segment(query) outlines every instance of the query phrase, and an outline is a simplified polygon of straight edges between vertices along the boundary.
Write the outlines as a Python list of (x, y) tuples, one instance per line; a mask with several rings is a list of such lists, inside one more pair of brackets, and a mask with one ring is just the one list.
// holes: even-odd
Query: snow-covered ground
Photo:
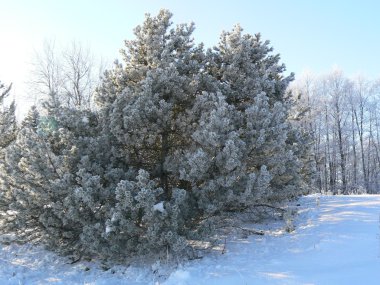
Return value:
[[(64, 258), (32, 246), (0, 246), (0, 284), (144, 284), (165, 285), (196, 284), (219, 285), (230, 284), (234, 285), (263, 284), (339, 284), (349, 285), (364, 284), (368, 285), (380, 283), (380, 196), (357, 196), (309, 196), (301, 199), (297, 208), (299, 213), (295, 221), (296, 229), (291, 233), (279, 230), (276, 222), (264, 226), (266, 234), (262, 236), (251, 236), (247, 238), (233, 238), (226, 241), (226, 253), (215, 251), (202, 259), (187, 262), (172, 271), (158, 267), (153, 271), (151, 265), (147, 268), (134, 266), (126, 267), (118, 266), (105, 271), (101, 264), (81, 262), (72, 265)], [(160, 276), (167, 274), (168, 278)]]

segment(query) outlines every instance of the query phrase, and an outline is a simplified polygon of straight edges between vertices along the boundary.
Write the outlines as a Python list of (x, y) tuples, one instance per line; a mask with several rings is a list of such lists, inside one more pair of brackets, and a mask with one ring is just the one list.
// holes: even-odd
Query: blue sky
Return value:
[(0, 0), (0, 80), (6, 83), (14, 82), (14, 92), (19, 96), (27, 92), (24, 82), (28, 80), (28, 72), (34, 51), (39, 49), (44, 39), (55, 39), (59, 44), (64, 45), (76, 40), (89, 47), (95, 55), (100, 56), (111, 62), (119, 56), (118, 50), (123, 47), (123, 40), (133, 38), (133, 28), (144, 20), (144, 13), (156, 14), (160, 8), (166, 8), (174, 12), (173, 23), (195, 22), (196, 26), (194, 37), (196, 42), (204, 42), (209, 48), (217, 43), (220, 33), (224, 30), (229, 30), (238, 22), (247, 33), (261, 33), (264, 39), (270, 40), (276, 52), (281, 54), (282, 61), (286, 64), (288, 70), (300, 75), (305, 69), (317, 73), (326, 73), (334, 66), (339, 66), (348, 76), (360, 73), (372, 78), (380, 77), (380, 61), (378, 55), (380, 51), (380, 1), (372, 0), (309, 0), (267, 1), (245, 0), (226, 1), (208, 0), (175, 1), (171, 0), (59, 0)]

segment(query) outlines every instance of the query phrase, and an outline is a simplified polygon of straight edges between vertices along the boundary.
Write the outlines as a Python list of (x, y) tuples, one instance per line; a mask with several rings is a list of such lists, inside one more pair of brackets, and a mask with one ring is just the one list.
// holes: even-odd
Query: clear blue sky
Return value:
[(363, 74), (369, 77), (380, 77), (380, 1), (374, 0), (290, 0), (286, 1), (278, 0), (237, 0), (233, 1), (201, 0), (182, 1), (165, 0), (0, 0), (0, 80), (6, 83), (14, 82), (14, 92), (18, 97), (27, 92), (24, 82), (28, 79), (28, 71), (33, 51), (39, 49), (44, 39), (54, 39), (62, 45), (75, 40), (89, 46), (94, 54), (102, 56), (111, 62), (119, 56), (118, 50), (123, 47), (123, 40), (133, 38), (132, 29), (143, 21), (145, 13), (156, 14), (160, 8), (166, 8), (174, 12), (173, 23), (195, 22), (197, 28), (194, 36), (196, 42), (203, 42), (209, 47), (217, 44), (220, 33), (224, 30), (229, 30), (238, 22), (247, 33), (261, 33), (264, 39), (270, 40), (276, 52), (281, 54), (282, 61), (286, 64), (288, 70), (300, 74), (305, 70), (310, 70), (316, 73), (326, 73), (336, 64), (348, 75)]

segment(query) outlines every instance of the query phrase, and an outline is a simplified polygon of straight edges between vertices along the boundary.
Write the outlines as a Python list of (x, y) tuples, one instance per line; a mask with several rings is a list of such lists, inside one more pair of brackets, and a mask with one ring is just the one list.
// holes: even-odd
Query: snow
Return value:
[(251, 236), (247, 238), (233, 237), (227, 239), (224, 255), (219, 250), (209, 254), (202, 259), (186, 262), (170, 270), (162, 263), (156, 263), (151, 266), (115, 266), (108, 270), (104, 270), (101, 263), (81, 261), (71, 265), (67, 258), (60, 257), (39, 247), (28, 245), (0, 245), (0, 284), (146, 284), (159, 285), (216, 284), (220, 285), (231, 284), (235, 285), (244, 284), (343, 284), (347, 285), (362, 284), (371, 285), (380, 283), (380, 195), (362, 195), (360, 196), (304, 196), (299, 202), (300, 206), (293, 205), (298, 211), (298, 215), (295, 219), (295, 230), (289, 234), (284, 229), (284, 223), (272, 222), (265, 225), (253, 225), (258, 229), (264, 230), (265, 236)]
[(379, 238), (380, 228), (380, 196), (325, 196), (320, 198), (310, 196), (302, 199), (298, 217), (296, 221), (296, 230), (289, 234), (259, 236), (252, 236), (245, 240), (235, 240), (227, 243), (227, 254), (223, 256), (210, 256), (198, 262), (186, 266), (180, 270), (185, 271), (189, 277), (184, 280), (182, 271), (178, 279), (174, 272), (164, 284), (168, 285), (175, 284), (269, 284), (380, 284), (380, 242)]
[(153, 206), (153, 210), (156, 211), (160, 211), (158, 212), (164, 213), (165, 211), (164, 206), (164, 202), (162, 201), (158, 203)]
[(106, 231), (106, 235), (107, 234), (113, 231), (112, 227), (107, 225), (106, 228), (105, 233)]

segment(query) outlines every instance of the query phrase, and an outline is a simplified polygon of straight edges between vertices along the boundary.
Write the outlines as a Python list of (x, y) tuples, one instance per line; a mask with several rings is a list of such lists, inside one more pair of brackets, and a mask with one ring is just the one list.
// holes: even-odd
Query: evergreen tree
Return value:
[[(179, 25), (175, 28), (171, 28), (171, 13), (163, 9), (156, 18), (147, 15), (144, 24), (135, 29), (136, 40), (126, 42), (126, 49), (121, 53), (124, 55), (125, 67), (117, 63), (115, 70), (107, 73), (102, 87), (98, 90), (97, 99), (102, 105), (101, 116), (104, 121), (104, 129), (108, 129), (109, 135), (115, 137), (117, 147), (131, 171), (147, 173), (161, 191), (151, 191), (145, 195), (153, 195), (146, 200), (162, 205), (166, 212), (154, 223), (143, 218), (151, 212), (146, 209), (140, 214), (142, 220), (146, 220), (144, 227), (148, 229), (148, 237), (156, 237), (159, 246), (165, 245), (176, 250), (184, 246), (183, 237), (187, 230), (178, 226), (184, 218), (184, 212), (189, 212), (184, 205), (180, 206), (191, 186), (187, 181), (183, 180), (177, 175), (178, 171), (173, 172), (170, 168), (170, 162), (177, 157), (177, 153), (183, 152), (192, 145), (191, 135), (197, 123), (197, 119), (192, 115), (192, 110), (196, 97), (201, 94), (201, 90), (215, 88), (212, 77), (201, 72), (204, 67), (204, 54), (202, 46), (195, 46), (191, 37), (195, 25)], [(147, 246), (152, 248), (156, 243), (152, 241), (152, 246)]]
[[(63, 108), (54, 103), (54, 95), (50, 94), (50, 104), (47, 104), (46, 116), (41, 116), (33, 106), (22, 123), (16, 141), (6, 150), (4, 167), (7, 174), (7, 181), (12, 198), (9, 208), (17, 213), (16, 220), (13, 225), (19, 230), (21, 239), (23, 234), (30, 239), (43, 236), (59, 244), (62, 243), (62, 236), (73, 231), (72, 227), (78, 227), (73, 225), (67, 226), (61, 221), (65, 216), (65, 209), (58, 207), (71, 192), (76, 184), (75, 179), (80, 158), (91, 145), (85, 140), (97, 131), (96, 124), (91, 125), (96, 118), (88, 111), (79, 111), (71, 109)], [(27, 233), (33, 228), (34, 236)]]
[(15, 110), (15, 105), (14, 101), (8, 106), (6, 106), (4, 100), (10, 95), (11, 85), (7, 87), (0, 82), (0, 135), (1, 133), (0, 140), (0, 151), (10, 145), (11, 142), (15, 139), (17, 127), (16, 123)]
[(17, 129), (15, 113), (15, 103), (11, 102), (9, 106), (6, 105), (4, 101), (10, 94), (11, 86), (6, 87), (0, 81), (0, 232), (8, 223), (10, 218), (6, 211), (9, 210), (8, 206), (11, 200), (10, 194), (8, 190), (9, 186), (7, 182), (7, 175), (4, 169), (4, 164), (5, 152), (8, 147), (12, 144), (16, 137)]
[(241, 27), (237, 26), (232, 31), (223, 33), (219, 45), (207, 52), (206, 67), (209, 74), (217, 80), (219, 93), (215, 94), (206, 93), (198, 97), (191, 113), (199, 117), (198, 128), (190, 135), (196, 143), (186, 151), (185, 158), (176, 158), (181, 163), (173, 164), (173, 169), (180, 169), (179, 176), (193, 184), (193, 192), (197, 197), (198, 203), (205, 212), (242, 209), (266, 202), (276, 203), (295, 197), (303, 193), (301, 172), (302, 162), (295, 152), (295, 144), (291, 139), (295, 131), (288, 121), (288, 116), (291, 103), (285, 89), (294, 76), (285, 77), (281, 74), (285, 69), (284, 65), (279, 65), (279, 55), (273, 55), (268, 41), (262, 42), (259, 36), (243, 35)]
[(243, 35), (239, 25), (228, 33), (223, 33), (218, 46), (205, 52), (202, 45), (195, 46), (192, 37), (194, 24), (172, 26), (170, 12), (163, 10), (155, 17), (147, 15), (143, 24), (135, 29), (135, 40), (125, 41), (124, 63), (115, 63), (114, 69), (106, 72), (96, 97), (99, 108), (97, 113), (64, 107), (52, 92), (44, 106), (44, 116), (32, 109), (24, 122), (15, 142), (6, 149), (4, 166), (8, 179), (10, 198), (9, 208), (17, 213), (13, 225), (26, 236), (31, 231), (52, 248), (67, 253), (116, 258), (124, 258), (134, 254), (179, 253), (188, 247), (188, 241), (210, 237), (212, 228), (224, 212), (242, 211), (262, 203), (279, 203), (298, 196), (302, 191), (303, 163), (307, 150), (297, 147), (302, 138), (288, 121), (291, 104), (285, 90), (292, 76), (283, 77), (284, 66), (279, 64), (279, 55), (273, 55), (268, 42), (262, 42), (260, 36)]
[(175, 151), (188, 148), (191, 143), (190, 138), (193, 126), (196, 122), (190, 112), (196, 98), (209, 82), (207, 76), (203, 76), (200, 72), (204, 64), (203, 60), (204, 56), (202, 46), (194, 46), (191, 36), (194, 29), (193, 25), (180, 25), (175, 28), (170, 29), (171, 12), (162, 10), (156, 18), (148, 15), (144, 24), (135, 29), (136, 40), (126, 42), (126, 48), (123, 52), (125, 63), (125, 68), (121, 70), (117, 65), (115, 71), (109, 74), (98, 94), (98, 101), (110, 103), (105, 107), (113, 110), (104, 115), (107, 126), (111, 127), (111, 132), (122, 145), (129, 165), (138, 169), (143, 168), (151, 173), (152, 178), (159, 178), (161, 186), (164, 190), (165, 199), (170, 200), (172, 188), (179, 186), (180, 182), (177, 177), (173, 177), (167, 169), (165, 161), (172, 156)]
[(186, 194), (186, 204), (180, 208), (180, 217), (189, 228), (182, 232), (187, 236), (194, 234), (188, 229), (200, 230), (201, 226), (193, 221), (206, 221), (205, 216), (212, 217), (223, 211), (240, 210), (265, 202), (278, 203), (302, 194), (300, 171), (303, 163), (297, 156), (290, 135), (293, 130), (287, 119), (291, 103), (285, 91), (293, 76), (283, 77), (285, 66), (279, 64), (279, 55), (273, 55), (268, 41), (262, 42), (259, 36), (243, 35), (242, 30), (238, 25), (232, 32), (223, 34), (219, 46), (205, 53), (201, 46), (194, 46), (191, 37), (193, 26), (181, 25), (169, 30), (171, 13), (164, 10), (156, 17), (147, 16), (143, 25), (135, 29), (136, 40), (126, 42), (126, 50), (123, 51), (125, 66), (118, 63), (113, 71), (107, 73), (102, 87), (98, 91), (97, 100), (103, 104), (102, 115), (105, 126), (114, 137), (129, 167), (136, 170), (142, 169), (150, 174), (150, 178), (158, 182), (164, 193), (154, 195), (151, 199), (169, 206), (172, 202), (172, 192), (178, 189)]

